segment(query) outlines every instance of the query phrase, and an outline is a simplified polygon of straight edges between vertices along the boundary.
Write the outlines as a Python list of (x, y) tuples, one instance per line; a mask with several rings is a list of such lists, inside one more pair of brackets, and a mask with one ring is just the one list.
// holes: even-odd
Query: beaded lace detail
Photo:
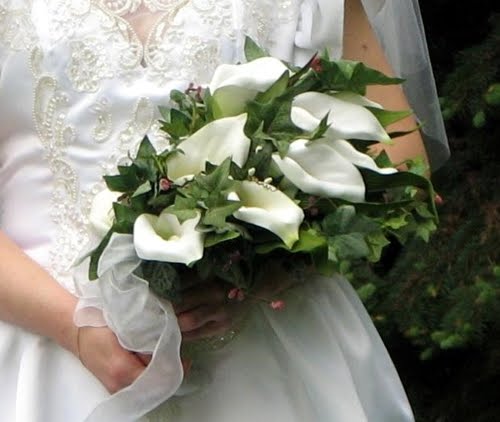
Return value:
[[(154, 114), (157, 104), (138, 93), (136, 102), (127, 109), (117, 108), (106, 95), (105, 85), (114, 81), (131, 89), (138, 80), (158, 88), (173, 80), (200, 83), (208, 82), (215, 68), (225, 60), (241, 60), (240, 56), (224, 56), (225, 52), (241, 50), (243, 35), (248, 34), (266, 48), (271, 48), (273, 32), (279, 23), (295, 18), (299, 0), (239, 0), (238, 4), (230, 0), (0, 0), (0, 45), (12, 51), (31, 51), (31, 65), (34, 81), (34, 123), (45, 152), (45, 158), (53, 176), (52, 205), (52, 218), (57, 230), (50, 254), (49, 271), (65, 285), (72, 265), (89, 239), (88, 215), (93, 197), (104, 187), (96, 175), (114, 173), (117, 165), (135, 149), (146, 132), (157, 149), (168, 148), (168, 140), (160, 130)], [(72, 152), (75, 146), (93, 142), (96, 148), (105, 148), (106, 153), (95, 163), (96, 183), (83, 185)], [(159, 18), (152, 28), (144, 47), (131, 26), (123, 17), (143, 6), (158, 13)], [(88, 104), (82, 112), (93, 124), (84, 132), (75, 119), (73, 104)], [(32, 6), (40, 15), (34, 23), (31, 19)], [(51, 65), (57, 54), (57, 66)], [(48, 53), (53, 47), (62, 49)], [(267, 13), (277, 8), (279, 13)]]

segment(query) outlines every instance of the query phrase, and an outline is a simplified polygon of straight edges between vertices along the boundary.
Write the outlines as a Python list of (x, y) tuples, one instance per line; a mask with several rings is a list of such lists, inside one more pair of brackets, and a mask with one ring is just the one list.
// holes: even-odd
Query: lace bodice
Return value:
[[(329, 22), (342, 21), (342, 1), (318, 0), (0, 0), (0, 211), (2, 228), (35, 259), (47, 268), (59, 281), (72, 291), (71, 267), (89, 240), (88, 213), (93, 196), (103, 188), (102, 175), (112, 173), (118, 163), (126, 157), (146, 134), (158, 148), (166, 147), (167, 141), (159, 131), (157, 107), (168, 103), (171, 89), (183, 89), (191, 82), (202, 84), (208, 82), (216, 66), (224, 62), (242, 61), (244, 36), (249, 35), (275, 55), (289, 61), (304, 61), (319, 44), (329, 46), (338, 56), (342, 24), (324, 33), (323, 42), (312, 36), (311, 31), (320, 16), (318, 2), (330, 7)], [(146, 12), (153, 13), (146, 39), (141, 40), (131, 23), (134, 15)]]

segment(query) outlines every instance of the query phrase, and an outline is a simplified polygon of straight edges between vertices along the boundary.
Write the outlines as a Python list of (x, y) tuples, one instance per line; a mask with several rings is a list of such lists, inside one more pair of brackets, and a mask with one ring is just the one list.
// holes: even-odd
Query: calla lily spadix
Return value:
[(250, 145), (250, 140), (244, 133), (244, 129), (247, 119), (247, 114), (242, 114), (235, 117), (229, 117), (213, 121), (200, 129), (188, 138), (180, 143), (178, 147), (183, 151), (170, 158), (167, 163), (167, 170), (168, 178), (178, 185), (182, 185), (196, 175), (205, 170), (207, 161), (217, 166), (229, 157), (240, 167), (244, 165), (248, 157)]
[(188, 265), (202, 258), (204, 247), (204, 235), (196, 229), (201, 217), (199, 213), (195, 218), (189, 219), (181, 223), (175, 215), (169, 213), (167, 209), (158, 216), (150, 214), (143, 214), (138, 217), (134, 224), (133, 239), (136, 252), (140, 259), (176, 263), (181, 263)]
[(358, 151), (345, 140), (336, 140), (324, 139), (315, 141), (299, 140), (292, 142), (286, 156), (282, 159), (279, 154), (273, 154), (273, 159), (283, 173), (293, 184), (304, 192), (315, 195), (327, 197), (344, 199), (353, 202), (363, 202), (365, 198), (365, 187), (363, 179), (356, 166), (367, 168), (381, 173), (389, 174), (397, 171), (391, 168), (380, 169), (371, 157)]
[(209, 88), (213, 98), (214, 111), (221, 116), (233, 116), (242, 113), (247, 102), (255, 98), (259, 92), (264, 92), (276, 82), (288, 69), (280, 60), (270, 57), (265, 57), (243, 64), (236, 65), (232, 64), (225, 64), (221, 65), (217, 68), (209, 85)]
[(292, 247), (295, 242), (299, 239), (299, 228), (304, 218), (303, 210), (291, 199), (286, 195), (272, 186), (251, 181), (243, 181), (236, 184), (236, 190), (228, 195), (228, 199), (239, 201), (243, 204), (233, 215), (237, 219), (266, 229), (277, 235), (288, 247)]
[(300, 128), (307, 131), (314, 131), (319, 125), (322, 119), (328, 114), (328, 123), (331, 125), (327, 131), (327, 137), (334, 139), (349, 139), (372, 140), (384, 142), (391, 142), (391, 139), (376, 117), (369, 110), (365, 108), (365, 104), (374, 107), (379, 105), (355, 94), (343, 94), (336, 96), (336, 94), (329, 95), (316, 92), (307, 92), (296, 96), (292, 103), (291, 118), (294, 124)]

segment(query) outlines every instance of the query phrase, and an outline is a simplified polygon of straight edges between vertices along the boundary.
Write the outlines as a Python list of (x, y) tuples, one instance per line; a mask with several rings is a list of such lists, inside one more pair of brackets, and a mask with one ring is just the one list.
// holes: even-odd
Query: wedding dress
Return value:
[[(343, 0), (148, 0), (95, 1), (89, 0), (0, 0), (0, 228), (70, 291), (76, 293), (72, 267), (89, 240), (89, 212), (92, 199), (103, 187), (102, 174), (111, 173), (146, 134), (159, 149), (167, 142), (157, 123), (157, 106), (167, 104), (171, 89), (184, 89), (190, 82), (207, 83), (218, 63), (243, 61), (243, 41), (247, 34), (274, 55), (288, 61), (303, 63), (318, 49), (328, 47), (334, 57), (341, 55), (343, 23)], [(318, 278), (288, 292), (284, 313), (257, 306), (228, 345), (203, 353), (199, 363), (204, 381), (192, 391), (181, 390), (143, 420), (178, 422), (247, 422), (251, 421), (270, 422), (402, 422), (414, 420), (397, 373), (373, 325), (350, 284), (340, 277)], [(81, 422), (98, 408), (114, 399), (75, 357), (49, 340), (0, 321), (0, 422)], [(145, 8), (154, 13), (156, 22), (146, 41), (124, 18)], [(116, 408), (101, 421), (139, 420), (139, 415)]]

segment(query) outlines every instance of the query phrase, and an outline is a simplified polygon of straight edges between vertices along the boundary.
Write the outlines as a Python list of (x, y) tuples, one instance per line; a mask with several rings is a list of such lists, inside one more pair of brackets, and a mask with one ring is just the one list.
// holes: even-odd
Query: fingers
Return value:
[(212, 322), (226, 323), (230, 324), (231, 319), (230, 316), (229, 311), (225, 306), (217, 305), (203, 305), (186, 312), (178, 314), (178, 321), (180, 329), (183, 333), (199, 329), (205, 325)]
[(203, 305), (212, 305), (223, 304), (226, 298), (227, 288), (221, 283), (216, 283), (214, 282), (196, 286), (185, 290), (182, 294), (182, 301), (179, 303), (174, 305), (174, 309), (177, 315), (182, 313), (199, 307)]
[(231, 323), (226, 321), (212, 321), (197, 329), (187, 332), (183, 332), (183, 341), (189, 342), (209, 337), (220, 336), (224, 335), (231, 327)]
[(136, 353), (136, 355), (142, 363), (146, 366), (150, 363), (152, 359), (152, 355), (151, 354), (141, 353)]
[(120, 344), (114, 333), (107, 327), (80, 327), (79, 357), (82, 363), (88, 369), (100, 380), (110, 393), (114, 393), (132, 384), (142, 373), (146, 367), (147, 363), (146, 355), (140, 357), (136, 354), (124, 349)]
[(133, 353), (125, 351), (125, 353), (121, 356), (115, 358), (109, 367), (108, 371), (103, 380), (106, 387), (112, 394), (130, 385), (142, 374), (146, 367), (139, 357)]

